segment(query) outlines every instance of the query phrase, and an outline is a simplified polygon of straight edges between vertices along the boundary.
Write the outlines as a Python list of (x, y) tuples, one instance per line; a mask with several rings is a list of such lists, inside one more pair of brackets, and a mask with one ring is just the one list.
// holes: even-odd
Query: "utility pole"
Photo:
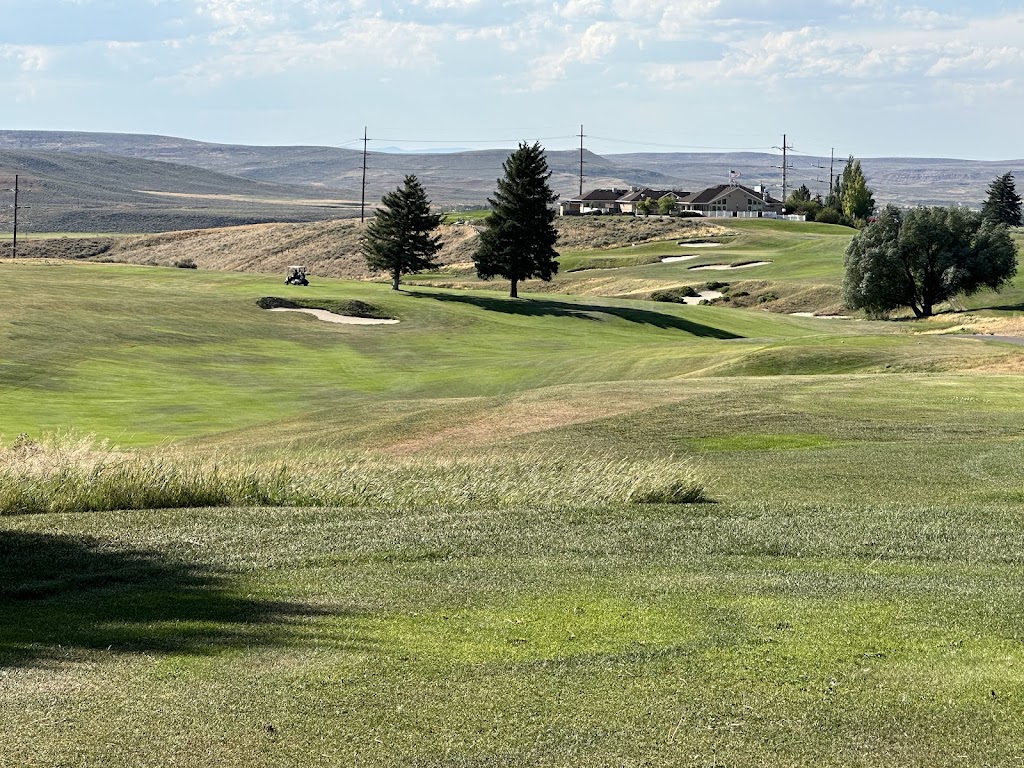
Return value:
[(833, 193), (833, 187), (835, 175), (834, 174), (834, 148), (832, 148), (831, 152), (829, 186), (829, 192), (830, 198)]
[(782, 188), (782, 199), (784, 203), (787, 198), (787, 175), (788, 171), (787, 152), (792, 148), (788, 145), (786, 134), (783, 134), (783, 141), (782, 145), (783, 157), (782, 169), (783, 173)]
[(11, 191), (14, 193), (13, 218), (12, 258), (17, 258), (18, 224), (18, 217), (19, 211), (28, 207), (26, 206), (21, 206), (19, 202), (19, 176), (16, 173), (14, 187)]
[(580, 141), (579, 179), (579, 194), (581, 198), (583, 194), (584, 166), (584, 140), (585, 136), (584, 131), (584, 127), (581, 123), (580, 134), (579, 133)]
[(15, 179), (14, 194), (13, 221), (12, 258), (17, 258), (17, 241), (18, 221), (19, 199), (19, 177), (16, 173)]
[(788, 171), (791, 167), (788, 163), (788, 151), (793, 149), (787, 142), (787, 135), (783, 133), (783, 141), (781, 147), (773, 147), (776, 149), (781, 149), (782, 153), (782, 200), (784, 204), (787, 198), (788, 176)]
[(365, 208), (366, 186), (367, 158), (367, 152), (368, 140), (367, 127), (364, 126), (363, 156), (362, 171), (361, 202), (361, 222), (365, 222)]

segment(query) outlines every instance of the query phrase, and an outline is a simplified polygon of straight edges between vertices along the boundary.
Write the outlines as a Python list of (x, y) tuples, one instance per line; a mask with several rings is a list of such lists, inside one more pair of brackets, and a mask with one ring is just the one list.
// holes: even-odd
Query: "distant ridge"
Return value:
[[(0, 131), (0, 179), (18, 172), (35, 178), (41, 194), (32, 213), (38, 229), (155, 231), (176, 228), (276, 221), (305, 221), (353, 215), (362, 180), (362, 153), (359, 149), (309, 146), (256, 146), (210, 143), (168, 136), (64, 131)], [(692, 191), (728, 180), (729, 170), (738, 170), (749, 184), (763, 183), (781, 196), (780, 157), (769, 153), (631, 153), (603, 155), (584, 152), (584, 188), (644, 186)], [(434, 204), (445, 207), (487, 204), (509, 149), (414, 152), (372, 151), (368, 155), (366, 200), (371, 207), (410, 172), (419, 176)], [(981, 205), (989, 183), (999, 174), (1024, 170), (1024, 160), (981, 161), (940, 158), (860, 158), (878, 203)], [(579, 191), (579, 150), (548, 151), (553, 187), (564, 199)], [(828, 192), (829, 158), (793, 156), (788, 189), (805, 184), (814, 192)], [(173, 201), (143, 194), (139, 190), (223, 196), (220, 200)], [(846, 158), (835, 158), (836, 173), (840, 173)]]

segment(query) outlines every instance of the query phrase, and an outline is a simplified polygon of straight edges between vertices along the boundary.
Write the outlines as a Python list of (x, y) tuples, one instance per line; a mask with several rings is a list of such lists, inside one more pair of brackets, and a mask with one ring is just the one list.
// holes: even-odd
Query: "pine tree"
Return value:
[(531, 145), (524, 143), (508, 157), (503, 165), (504, 177), (498, 180), (495, 197), (489, 201), (494, 211), (487, 218), (474, 259), (478, 276), (485, 280), (498, 276), (511, 280), (510, 296), (516, 299), (518, 282), (531, 278), (549, 281), (558, 270), (557, 253), (554, 249), (557, 233), (553, 225), (555, 213), (550, 205), (558, 199), (547, 184), (551, 176), (544, 151), (538, 142)]
[(362, 251), (367, 263), (371, 268), (389, 273), (392, 279), (392, 289), (399, 290), (401, 276), (439, 268), (434, 258), (440, 247), (440, 238), (432, 235), (442, 219), (441, 214), (431, 214), (430, 203), (422, 186), (415, 175), (407, 175), (403, 185), (382, 197), (382, 206), (367, 227), (366, 236)]
[(1014, 227), (1022, 225), (1022, 201), (1015, 189), (1015, 182), (1012, 173), (1007, 172), (993, 181), (988, 189), (988, 198), (983, 207), (982, 211), (984, 216), (992, 221)]

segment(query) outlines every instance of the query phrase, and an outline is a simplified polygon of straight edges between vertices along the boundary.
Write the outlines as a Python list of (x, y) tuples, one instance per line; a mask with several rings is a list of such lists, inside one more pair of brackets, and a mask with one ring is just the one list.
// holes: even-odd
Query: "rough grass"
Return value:
[(530, 451), (517, 455), (422, 457), (399, 460), (325, 455), (292, 456), (289, 461), (247, 462), (190, 458), (182, 453), (117, 451), (88, 439), (57, 435), (37, 442), (22, 434), (11, 448), (0, 449), (0, 514), (76, 513), (99, 511), (212, 506), (310, 506), (407, 508), (420, 506), (510, 508), (582, 505), (597, 507), (630, 503), (692, 503), (708, 501), (693, 462), (671, 459), (627, 460), (593, 456), (573, 459), (552, 453)]

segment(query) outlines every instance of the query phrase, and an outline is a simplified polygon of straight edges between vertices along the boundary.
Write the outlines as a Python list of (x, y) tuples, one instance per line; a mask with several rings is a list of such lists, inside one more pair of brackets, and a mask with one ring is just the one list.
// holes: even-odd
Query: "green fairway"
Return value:
[[(136, 766), (643, 766), (1014, 766), (1024, 751), (1021, 592), (1024, 576), (1024, 347), (933, 333), (956, 324), (816, 319), (752, 310), (546, 293), (515, 301), (493, 292), (416, 285), (399, 294), (380, 284), (321, 279), (308, 288), (282, 286), (277, 276), (96, 264), (6, 262), (0, 309), (0, 429), (4, 443), (72, 430), (172, 463), (182, 458), (323, 469), (357, 498), (384, 499), (354, 506), (249, 506), (0, 516), (0, 765)], [(702, 264), (769, 259), (781, 285), (833, 281), (849, 229), (740, 221), (728, 243), (701, 251)], [(594, 478), (658, 465), (692, 468), (711, 504), (626, 503)], [(256, 306), (266, 295), (315, 302), (361, 300), (400, 320), (393, 326), (338, 325)], [(554, 286), (560, 291), (600, 272), (684, 274), (688, 261), (575, 272)], [(531, 461), (577, 481), (531, 497)], [(1015, 292), (970, 300), (987, 314), (1014, 315)], [(503, 463), (515, 469), (506, 490), (461, 469), (498, 475)], [(367, 477), (402, 486), (366, 492)], [(630, 248), (642, 260), (665, 245)], [(357, 459), (378, 474), (358, 475)]]

